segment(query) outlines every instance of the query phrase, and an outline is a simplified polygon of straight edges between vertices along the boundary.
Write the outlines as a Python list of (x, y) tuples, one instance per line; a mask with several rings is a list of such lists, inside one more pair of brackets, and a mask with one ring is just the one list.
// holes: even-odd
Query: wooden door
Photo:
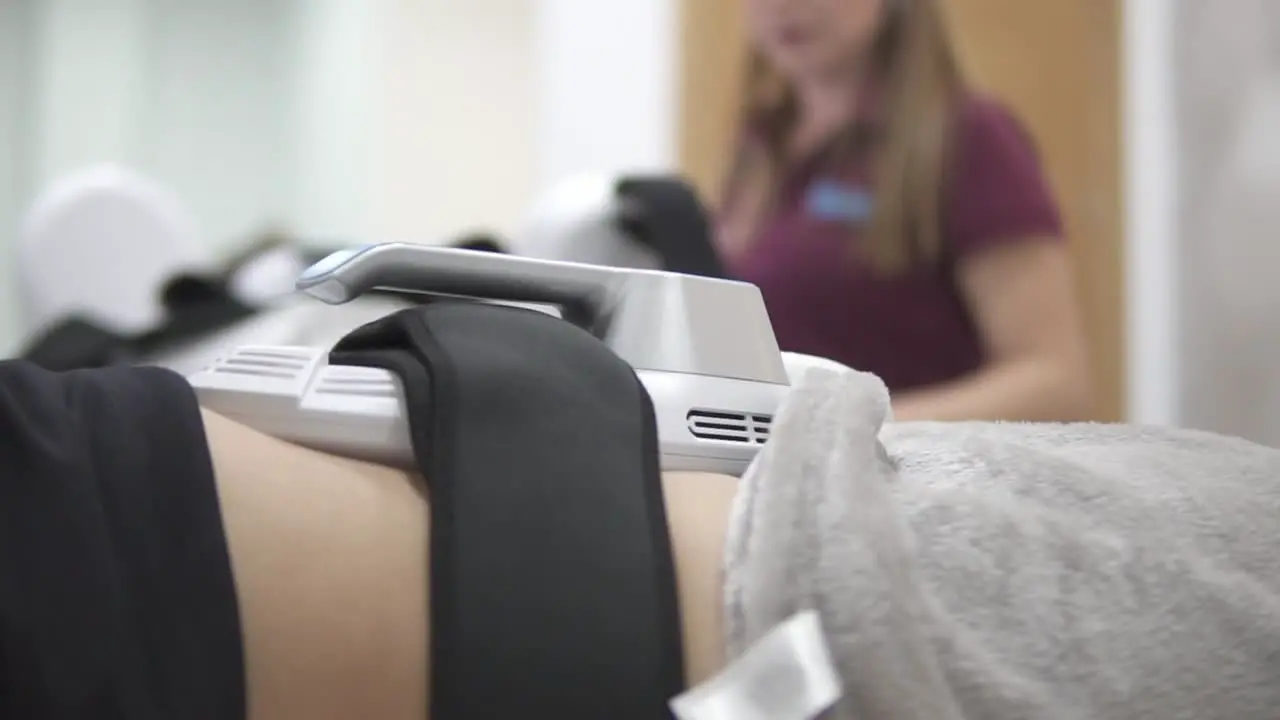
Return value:
[(1123, 271), (1122, 124), (1121, 97), (1121, 0), (947, 0), (948, 15), (966, 68), (978, 84), (1010, 104), (1034, 133), (1064, 213), (1073, 248), (1086, 320), (1092, 346), (1101, 420), (1119, 420), (1124, 418), (1125, 366)]
[(739, 111), (746, 58), (745, 28), (741, 10), (742, 0), (682, 0), (681, 49), (681, 77), (679, 117), (679, 148), (682, 170), (707, 198), (715, 199), (731, 154)]
[[(1121, 145), (1121, 0), (944, 0), (964, 64), (979, 87), (995, 94), (1013, 107), (1034, 134), (1065, 215), (1075, 257), (1099, 393), (1099, 419), (1124, 419), (1125, 369), (1122, 232), (1123, 224)], [(683, 169), (708, 196), (714, 198), (731, 146), (745, 56), (740, 0), (683, 0), (680, 151)]]

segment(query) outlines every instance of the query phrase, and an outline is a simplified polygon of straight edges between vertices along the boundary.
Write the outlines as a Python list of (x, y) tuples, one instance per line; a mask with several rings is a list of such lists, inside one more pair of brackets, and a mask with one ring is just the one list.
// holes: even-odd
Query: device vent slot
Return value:
[(306, 363), (312, 354), (306, 349), (291, 349), (285, 348), (255, 349), (240, 349), (234, 357), (245, 358), (255, 358), (273, 360), (279, 360)]
[(222, 374), (276, 378), (291, 379), (295, 377), (295, 372), (288, 370), (266, 366), (242, 365), (225, 364), (215, 370), (217, 373)]
[(315, 391), (318, 394), (357, 396), (366, 397), (398, 398), (398, 387), (383, 371), (357, 366), (331, 366), (321, 379)]
[(772, 417), (767, 415), (751, 415), (751, 422), (756, 444), (764, 444), (770, 436)]
[(249, 367), (278, 369), (296, 371), (304, 369), (306, 365), (297, 361), (271, 358), (260, 358), (237, 356), (226, 360), (224, 364), (231, 367)]
[(367, 389), (363, 389), (356, 387), (339, 387), (323, 386), (317, 390), (317, 394), (330, 395), (339, 395), (370, 398), (371, 397), (387, 398), (396, 399), (395, 392), (388, 388), (371, 387)]
[(236, 357), (225, 360), (217, 370), (219, 373), (291, 379), (304, 369), (306, 365), (299, 365), (295, 363), (278, 360), (264, 360)]
[(308, 365), (308, 359), (287, 353), (268, 350), (239, 351), (221, 360), (214, 368), (215, 372), (222, 374), (290, 379), (297, 377), (299, 373), (304, 372)]
[(762, 444), (767, 442), (771, 420), (770, 416), (720, 410), (694, 409), (687, 414), (688, 427), (691, 434), (699, 439), (746, 444)]
[(358, 396), (367, 397), (382, 397), (394, 399), (398, 397), (396, 386), (386, 380), (374, 379), (341, 379), (325, 378), (316, 389), (317, 394)]

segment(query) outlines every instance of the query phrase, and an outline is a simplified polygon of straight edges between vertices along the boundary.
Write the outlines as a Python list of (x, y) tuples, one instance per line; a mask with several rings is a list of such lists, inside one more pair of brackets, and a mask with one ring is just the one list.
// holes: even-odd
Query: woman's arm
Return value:
[(1026, 241), (1004, 243), (963, 259), (958, 269), (959, 284), (985, 345), (988, 362), (976, 373), (945, 384), (903, 394), (892, 401), (896, 420), (1000, 420), (1067, 421), (1089, 419), (1092, 412), (1091, 384), (1087, 349), (1076, 297), (1068, 250), (1063, 242), (1040, 242), (1033, 238)]
[[(241, 608), (251, 720), (300, 717), (339, 718), (419, 719), (428, 716), (428, 499), (417, 479), (403, 472), (311, 451), (273, 439), (211, 413), (204, 414)], [(685, 641), (686, 667), (691, 683), (706, 678), (719, 667), (722, 652), (720, 567), (729, 510), (738, 483), (733, 477), (669, 472), (663, 478)]]
[(982, 341), (985, 364), (971, 375), (894, 398), (894, 416), (901, 420), (1001, 420), (1066, 421), (1088, 419), (1092, 412), (1087, 347), (1077, 303), (1071, 260), (1058, 208), (1031, 135), (1012, 112), (991, 97), (973, 96), (961, 107), (958, 117), (954, 165), (950, 170), (944, 214), (948, 254), (953, 260), (954, 278)]

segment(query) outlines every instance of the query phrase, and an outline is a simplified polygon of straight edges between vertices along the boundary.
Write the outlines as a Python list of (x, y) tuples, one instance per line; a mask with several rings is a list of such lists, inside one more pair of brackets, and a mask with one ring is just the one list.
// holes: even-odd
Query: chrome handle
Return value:
[(623, 279), (623, 272), (610, 268), (404, 243), (386, 243), (335, 252), (304, 271), (297, 280), (296, 288), (330, 304), (343, 304), (373, 289), (384, 289), (580, 307), (586, 306), (599, 308)]

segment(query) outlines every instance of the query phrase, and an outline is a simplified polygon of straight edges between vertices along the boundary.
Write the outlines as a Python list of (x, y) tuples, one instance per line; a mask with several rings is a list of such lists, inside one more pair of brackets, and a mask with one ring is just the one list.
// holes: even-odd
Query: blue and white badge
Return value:
[(819, 179), (812, 182), (807, 190), (805, 198), (805, 207), (808, 214), (815, 219), (851, 225), (862, 225), (870, 218), (873, 207), (873, 197), (865, 189), (832, 179)]

